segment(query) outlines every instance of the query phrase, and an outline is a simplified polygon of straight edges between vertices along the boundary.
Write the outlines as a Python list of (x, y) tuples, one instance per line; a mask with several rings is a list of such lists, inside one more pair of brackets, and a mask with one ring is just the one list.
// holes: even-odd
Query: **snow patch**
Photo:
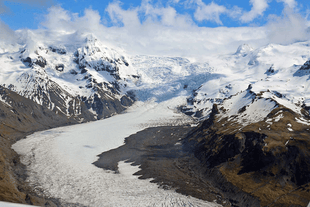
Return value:
[(7, 100), (5, 100), (0, 94), (0, 101), (4, 104), (10, 107), (11, 108), (13, 107), (5, 101)]
[[(220, 109), (223, 105), (223, 111), (220, 115), (220, 120), (225, 117), (229, 117), (227, 121), (236, 121), (244, 126), (252, 123), (256, 123), (264, 120), (269, 113), (276, 107), (276, 102), (272, 101), (273, 100), (265, 99), (261, 98), (257, 99), (254, 94), (247, 92), (243, 92), (239, 94), (228, 99), (224, 101), (222, 105), (218, 105)], [(272, 123), (272, 119), (267, 119), (266, 122), (271, 125)]]
[(298, 122), (298, 123), (310, 126), (310, 121), (305, 119), (301, 117), (299, 118), (295, 117), (296, 122)]

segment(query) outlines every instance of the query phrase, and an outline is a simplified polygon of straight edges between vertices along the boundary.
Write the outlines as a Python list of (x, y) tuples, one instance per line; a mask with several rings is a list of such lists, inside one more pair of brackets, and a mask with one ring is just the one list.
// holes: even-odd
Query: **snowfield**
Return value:
[(21, 155), (22, 162), (27, 165), (29, 177), (28, 181), (38, 192), (42, 192), (46, 195), (57, 198), (66, 203), (74, 203), (89, 206), (218, 206), (217, 204), (207, 202), (191, 197), (184, 196), (171, 190), (160, 189), (156, 184), (150, 183), (150, 180), (140, 180), (133, 174), (139, 170), (139, 166), (132, 166), (128, 163), (122, 162), (118, 163), (120, 173), (118, 174), (95, 167), (92, 163), (96, 160), (96, 155), (108, 150), (115, 148), (123, 144), (124, 138), (141, 130), (149, 126), (173, 124), (173, 125), (180, 124), (180, 120), (190, 121), (181, 114), (175, 113), (172, 109), (178, 105), (184, 103), (186, 97), (178, 97), (169, 101), (160, 103), (150, 102), (143, 103), (139, 102), (130, 108), (126, 113), (114, 116), (110, 118), (95, 122), (66, 127), (58, 128), (35, 133), (20, 141), (13, 145), (13, 149)]

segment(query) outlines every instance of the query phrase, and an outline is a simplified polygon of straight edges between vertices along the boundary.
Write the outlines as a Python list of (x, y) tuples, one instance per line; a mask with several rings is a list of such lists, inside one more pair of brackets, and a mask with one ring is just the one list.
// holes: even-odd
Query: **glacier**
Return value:
[[(0, 60), (5, 69), (1, 71), (2, 83), (15, 85), (12, 89), (26, 96), (33, 88), (26, 92), (23, 84), (34, 88), (38, 85), (30, 85), (25, 72), (32, 74), (35, 79), (38, 73), (45, 83), (48, 78), (64, 89), (65, 110), (59, 106), (59, 113), (69, 114), (69, 102), (79, 96), (94, 97), (96, 90), (92, 87), (85, 87), (91, 82), (85, 77), (84, 68), (96, 82), (104, 82), (108, 85), (105, 89), (109, 98), (119, 100), (127, 93), (134, 93), (136, 101), (132, 106), (126, 106), (124, 111), (109, 117), (100, 115), (94, 106), (87, 109), (96, 117), (90, 121), (102, 118), (107, 119), (71, 126), (58, 128), (35, 133), (11, 146), (21, 157), (22, 164), (26, 164), (29, 176), (27, 180), (37, 193), (60, 199), (64, 203), (91, 206), (107, 206), (219, 206), (214, 202), (208, 202), (179, 194), (171, 190), (164, 190), (147, 180), (141, 180), (132, 175), (140, 169), (125, 162), (118, 163), (120, 174), (97, 168), (92, 164), (100, 153), (122, 146), (125, 138), (151, 126), (194, 124), (209, 117), (214, 103), (229, 109), (224, 117), (234, 117), (242, 106), (247, 107), (249, 112), (244, 119), (251, 123), (264, 120), (266, 115), (272, 111), (276, 104), (272, 99), (299, 114), (310, 106), (309, 75), (307, 67), (310, 56), (310, 42), (299, 42), (288, 45), (271, 44), (254, 49), (249, 45), (241, 45), (235, 53), (205, 56), (198, 61), (187, 57), (177, 57), (130, 55), (119, 49), (115, 50), (108, 48), (91, 36), (86, 39), (86, 43), (80, 40), (77, 48), (69, 45), (49, 48), (41, 46), (55, 52), (50, 55), (39, 53), (49, 64), (45, 71), (38, 66), (32, 67), (20, 61), (19, 55), (23, 55), (30, 51), (24, 58), (30, 57), (37, 62), (39, 57), (29, 50), (21, 54), (20, 50), (12, 52), (6, 51), (0, 54)], [(113, 70), (97, 71), (96, 68), (103, 60), (98, 48), (108, 57), (106, 64), (112, 59), (115, 64)], [(249, 96), (244, 96), (249, 88), (257, 94), (262, 94), (262, 98), (256, 100)], [(109, 92), (116, 80), (119, 87), (114, 94)], [(48, 105), (53, 111), (57, 104), (52, 101)], [(40, 104), (44, 104), (40, 98), (29, 97)], [(78, 75), (71, 71), (72, 67), (79, 71)], [(310, 124), (300, 117), (298, 122)], [(56, 65), (61, 61), (64, 65)]]
[(192, 121), (182, 114), (174, 112), (174, 108), (178, 105), (184, 103), (186, 97), (178, 97), (165, 102), (159, 103), (152, 101), (143, 103), (139, 102), (132, 106), (126, 113), (117, 115), (103, 120), (67, 127), (63, 127), (35, 133), (29, 136), (25, 139), (19, 141), (13, 145), (13, 149), (21, 155), (22, 161), (27, 167), (29, 177), (27, 180), (34, 189), (51, 197), (60, 198), (61, 202), (68, 203), (79, 204), (89, 206), (220, 206), (215, 203), (203, 201), (189, 196), (185, 196), (177, 193), (172, 190), (165, 190), (160, 188), (149, 180), (139, 180), (137, 176), (132, 175), (139, 170), (139, 166), (131, 166), (130, 163), (122, 162), (118, 163), (119, 170), (118, 174), (95, 167), (92, 163), (96, 160), (96, 155), (104, 151), (118, 147), (124, 143), (124, 138), (141, 130), (149, 126), (157, 126), (170, 124), (175, 125), (183, 124)]

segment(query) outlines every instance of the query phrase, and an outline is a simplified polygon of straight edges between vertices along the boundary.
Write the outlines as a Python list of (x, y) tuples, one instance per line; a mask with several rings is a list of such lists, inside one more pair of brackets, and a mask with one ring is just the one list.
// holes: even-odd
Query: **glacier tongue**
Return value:
[(182, 103), (184, 104), (185, 97), (178, 97), (162, 103), (150, 102), (143, 103), (139, 102), (132, 106), (128, 112), (95, 122), (67, 127), (58, 128), (36, 133), (20, 141), (13, 145), (13, 149), (17, 151), (22, 157), (22, 162), (28, 166), (29, 183), (38, 190), (49, 196), (60, 198), (63, 203), (76, 203), (88, 206), (211, 206), (219, 206), (218, 204), (201, 200), (191, 197), (179, 194), (172, 190), (164, 190), (148, 180), (142, 180), (132, 175), (139, 170), (139, 166), (134, 167), (125, 162), (118, 162), (120, 174), (98, 168), (91, 164), (96, 159), (96, 155), (102, 152), (122, 145), (125, 137), (135, 133), (151, 125), (177, 124), (177, 120), (187, 118), (179, 113), (175, 113), (166, 106), (173, 108)]

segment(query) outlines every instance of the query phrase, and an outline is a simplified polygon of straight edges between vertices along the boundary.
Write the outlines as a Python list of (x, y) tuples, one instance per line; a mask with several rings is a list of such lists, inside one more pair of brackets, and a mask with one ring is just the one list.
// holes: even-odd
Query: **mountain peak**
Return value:
[(246, 44), (243, 44), (239, 46), (235, 54), (236, 55), (246, 56), (248, 53), (254, 50), (250, 45)]
[(92, 34), (88, 34), (87, 36), (86, 34), (85, 42), (90, 43), (94, 43), (98, 41), (98, 39)]

